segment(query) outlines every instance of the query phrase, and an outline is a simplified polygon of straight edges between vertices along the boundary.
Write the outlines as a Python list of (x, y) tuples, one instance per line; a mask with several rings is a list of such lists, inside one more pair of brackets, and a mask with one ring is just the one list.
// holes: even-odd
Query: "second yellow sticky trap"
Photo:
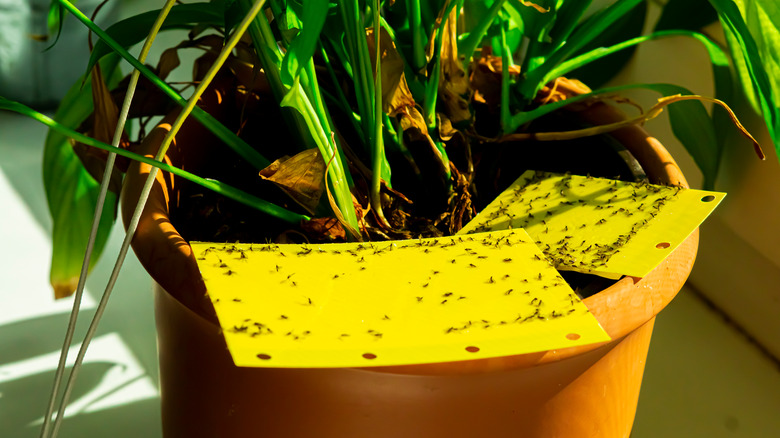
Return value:
[(192, 245), (235, 365), (251, 367), (357, 367), (433, 363), (513, 355), (608, 341), (608, 335), (523, 230), (508, 230), (494, 233), (393, 242), (310, 245), (244, 245), (196, 243)]
[(724, 198), (724, 193), (713, 192), (580, 176), (527, 171), (458, 233), (463, 234), (511, 228), (524, 228), (537, 243), (558, 270), (571, 270), (595, 274), (610, 278), (618, 278), (623, 275), (644, 277), (693, 232)]

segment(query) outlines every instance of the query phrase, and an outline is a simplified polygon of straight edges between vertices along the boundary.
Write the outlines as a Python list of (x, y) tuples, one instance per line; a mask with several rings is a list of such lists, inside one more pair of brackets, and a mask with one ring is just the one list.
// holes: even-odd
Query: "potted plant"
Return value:
[[(720, 85), (726, 85), (728, 60), (722, 49), (694, 30), (662, 30), (642, 36), (633, 20), (644, 21), (644, 2), (619, 0), (591, 14), (588, 2), (566, 1), (317, 2), (236, 0), (173, 5), (130, 18), (102, 31), (66, 0), (55, 3), (78, 17), (100, 37), (90, 61), (89, 88), (76, 84), (53, 120), (5, 100), (3, 106), (38, 118), (54, 128), (47, 149), (47, 189), (60, 236), (74, 235), (73, 195), (61, 182), (76, 181), (87, 191), (98, 192), (93, 176), (112, 188), (104, 206), (101, 196), (82, 203), (104, 214), (89, 245), (99, 249), (112, 220), (117, 191), (123, 186), (125, 219), (137, 254), (157, 283), (165, 436), (252, 433), (307, 436), (315, 432), (327, 436), (404, 433), (506, 436), (522, 429), (525, 436), (629, 435), (654, 317), (680, 288), (692, 266), (697, 237), (696, 233), (642, 280), (626, 276), (608, 287), (589, 277), (587, 285), (601, 290), (584, 300), (614, 342), (496, 359), (379, 369), (285, 370), (236, 368), (225, 351), (188, 240), (306, 239), (310, 241), (373, 240), (454, 234), (524, 169), (538, 166), (565, 171), (562, 149), (573, 153), (570, 144), (515, 144), (549, 131), (566, 131), (549, 138), (582, 137), (608, 132), (636, 157), (653, 183), (686, 186), (685, 179), (662, 146), (636, 126), (668, 104), (676, 134), (687, 145), (710, 185), (717, 172), (717, 154), (709, 140), (728, 112), (708, 111), (683, 88), (667, 84), (624, 85), (596, 91), (562, 77), (587, 73), (587, 65), (649, 40), (674, 35), (695, 37), (707, 47)], [(771, 128), (776, 117), (767, 80), (738, 10), (730, 1), (711, 0), (728, 32), (736, 36)], [(189, 39), (164, 53), (157, 68), (148, 68), (125, 49), (162, 29), (189, 29)], [(632, 87), (645, 87), (667, 97), (650, 111), (626, 122), (602, 98)], [(177, 49), (194, 47), (204, 52), (193, 64), (195, 96), (188, 101), (162, 79), (178, 64)], [(103, 167), (111, 168), (114, 161), (81, 146), (96, 146), (146, 163), (131, 163), (126, 176), (100, 176)], [(164, 115), (164, 119), (132, 142), (122, 129), (125, 117), (144, 119)], [(56, 266), (55, 287), (62, 296), (77, 288), (79, 266)], [(587, 166), (597, 166), (615, 156), (598, 140), (575, 146), (595, 155)], [(115, 67), (120, 56), (145, 76), (121, 80)], [(74, 245), (60, 245), (55, 234), (55, 260), (70, 260)], [(145, 168), (148, 163), (173, 173), (189, 182)], [(581, 172), (629, 173), (624, 167)], [(143, 154), (158, 155), (174, 165), (157, 163)], [(68, 136), (77, 140), (76, 150), (62, 146)], [(118, 96), (139, 93), (134, 105)], [(522, 146), (541, 155), (517, 153)]]

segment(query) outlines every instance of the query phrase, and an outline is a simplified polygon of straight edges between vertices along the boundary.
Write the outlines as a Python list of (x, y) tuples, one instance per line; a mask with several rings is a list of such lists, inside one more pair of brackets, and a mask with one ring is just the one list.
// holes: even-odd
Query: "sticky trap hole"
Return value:
[(475, 353), (480, 351), (480, 348), (475, 346), (469, 346), (465, 348), (466, 351), (471, 353)]
[(257, 357), (262, 360), (270, 360), (271, 358), (271, 356), (267, 354), (258, 354)]
[(377, 358), (376, 354), (370, 353), (365, 353), (361, 356), (364, 358), (368, 360), (372, 360)]
[(672, 245), (668, 242), (660, 242), (662, 243), (658, 243), (656, 246), (657, 249), (666, 249), (670, 247)]
[(576, 333), (570, 333), (566, 335), (566, 339), (574, 341), (580, 339), (581, 335)]
[(702, 203), (703, 202), (711, 202), (715, 200), (716, 199), (715, 196), (711, 195), (708, 195), (701, 198)]

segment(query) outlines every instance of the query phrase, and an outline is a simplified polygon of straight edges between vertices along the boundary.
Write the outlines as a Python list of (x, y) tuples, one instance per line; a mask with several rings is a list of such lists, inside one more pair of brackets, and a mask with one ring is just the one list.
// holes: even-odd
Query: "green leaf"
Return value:
[[(52, 242), (52, 260), (50, 274), (50, 281), (58, 298), (68, 296), (75, 290), (80, 273), (99, 192), (99, 182), (92, 177), (74, 151), (68, 138), (51, 129), (46, 138), (43, 160), (43, 175), (48, 204), (53, 223)], [(80, 80), (76, 82), (63, 99), (54, 117), (63, 125), (75, 129), (93, 112), (91, 83), (86, 75), (83, 89)], [(90, 270), (98, 260), (104, 248), (116, 217), (118, 193), (108, 191), (94, 247), (94, 255), (90, 262)], [(115, 55), (103, 59), (101, 65), (106, 77), (117, 76), (110, 74), (116, 71), (119, 57)]]
[(544, 84), (549, 72), (561, 63), (576, 53), (608, 29), (632, 10), (641, 0), (617, 0), (617, 1), (588, 19), (574, 31), (564, 44), (558, 48), (538, 67), (527, 73), (527, 79), (521, 82), (519, 90), (524, 100), (530, 101)]
[(775, 147), (780, 156), (780, 109), (774, 100), (780, 96), (780, 40), (780, 7), (775, 0), (709, 0), (717, 11), (729, 41), (736, 69), (747, 96), (755, 108), (762, 113)]
[(628, 49), (632, 48), (641, 43), (658, 39), (680, 36), (684, 36), (691, 37), (703, 43), (708, 51), (712, 63), (717, 66), (728, 67), (728, 61), (724, 52), (716, 45), (703, 35), (696, 32), (681, 30), (658, 31), (649, 35), (632, 38), (609, 47), (600, 47), (582, 54), (564, 62), (549, 72), (545, 78), (545, 82), (549, 82), (560, 76), (565, 75), (572, 71), (592, 62)]
[[(223, 26), (225, 22), (225, 11), (220, 3), (192, 3), (190, 4), (178, 4), (173, 6), (160, 30), (185, 29), (190, 29), (199, 24), (218, 26)], [(104, 32), (125, 49), (143, 41), (153, 25), (161, 9), (156, 9), (139, 14), (120, 21), (108, 27)], [(101, 39), (95, 45), (91, 54), (87, 70), (89, 71), (99, 59), (113, 51), (106, 42)]]
[[(580, 50), (579, 54), (586, 53), (604, 47), (609, 47), (637, 37), (641, 35), (647, 14), (647, 7), (646, 3), (639, 3), (624, 18), (608, 29)], [(602, 87), (618, 74), (630, 60), (636, 50), (633, 46), (625, 50), (601, 58), (571, 72), (570, 77), (574, 77), (594, 88)]]
[(339, 211), (335, 212), (337, 216), (343, 215), (346, 224), (345, 228), (352, 228), (352, 230), (359, 230), (356, 214), (347, 178), (344, 176), (345, 168), (338, 150), (331, 141), (331, 137), (323, 128), (324, 121), (320, 120), (311, 102), (299, 82), (301, 76), (298, 76), (281, 103), (281, 107), (288, 107), (296, 109), (301, 114), (309, 129), (325, 162), (329, 164), (328, 173), (328, 179), (331, 183), (330, 189), (335, 197), (335, 202)]
[(558, 0), (558, 4), (555, 9), (556, 15), (550, 35), (553, 43), (557, 46), (565, 42), (576, 27), (583, 15), (591, 4), (593, 0)]
[(464, 58), (464, 70), (468, 70), (468, 66), (474, 52), (486, 34), (501, 10), (506, 0), (495, 0), (491, 6), (483, 13), (479, 15), (478, 20), (473, 28), (467, 33), (462, 35), (458, 42), (458, 54)]
[[(288, 87), (292, 86), (295, 77), (299, 76), (301, 71), (304, 67), (312, 58), (318, 43), (320, 34), (329, 12), (329, 5), (328, 0), (309, 0), (303, 10), (303, 15), (299, 18), (303, 25), (296, 37), (291, 42), (283, 59), (282, 63), (281, 78), (283, 83)], [(292, 8), (288, 8), (288, 13), (293, 13)]]
[(61, 5), (57, 4), (56, 2), (52, 2), (50, 5), (47, 16), (47, 23), (48, 35), (49, 37), (54, 34), (57, 34), (54, 41), (49, 48), (53, 47), (57, 43), (62, 32), (63, 21), (64, 17), (64, 11)]
[[(353, 74), (352, 76), (359, 115), (362, 121), (363, 137), (366, 141), (366, 147), (372, 143), (373, 133), (371, 126), (373, 126), (373, 97), (374, 93), (373, 84), (372, 66), (369, 54), (365, 28), (362, 22), (362, 16), (358, 0), (347, 0), (339, 2), (339, 14), (341, 18), (341, 24), (343, 31), (343, 43)], [(338, 45), (334, 40), (334, 46)]]
[(420, 0), (406, 0), (406, 6), (412, 38), (411, 45), (412, 43), (412, 69), (416, 72), (422, 71), (426, 64), (425, 47), (428, 37), (422, 24)]

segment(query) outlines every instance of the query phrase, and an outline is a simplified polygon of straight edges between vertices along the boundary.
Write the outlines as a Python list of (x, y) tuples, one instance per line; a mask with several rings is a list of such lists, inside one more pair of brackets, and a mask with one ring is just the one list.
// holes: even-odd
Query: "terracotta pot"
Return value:
[[(624, 438), (630, 435), (655, 316), (669, 303), (683, 285), (693, 265), (698, 242), (697, 231), (650, 274), (641, 279), (627, 277), (584, 301), (613, 340), (607, 343), (509, 357), (427, 365), (357, 369), (285, 369), (235, 368), (205, 299), (195, 299), (205, 291), (190, 248), (168, 220), (168, 209), (175, 201), (175, 182), (160, 176), (133, 243), (137, 256), (156, 281), (155, 291), (164, 437), (359, 437), (370, 436), (393, 437), (577, 437)], [(639, 127), (625, 128), (614, 135), (638, 158), (652, 182), (687, 185), (679, 169), (662, 145)], [(123, 213), (128, 216), (149, 166), (134, 164), (129, 173), (123, 200)], [(584, 118), (608, 121), (622, 117), (609, 107), (600, 104), (590, 108)], [(193, 123), (178, 138), (179, 145), (206, 135), (199, 125)], [(157, 128), (145, 145), (151, 148), (159, 142), (165, 130)], [(177, 149), (169, 155), (176, 160)]]

